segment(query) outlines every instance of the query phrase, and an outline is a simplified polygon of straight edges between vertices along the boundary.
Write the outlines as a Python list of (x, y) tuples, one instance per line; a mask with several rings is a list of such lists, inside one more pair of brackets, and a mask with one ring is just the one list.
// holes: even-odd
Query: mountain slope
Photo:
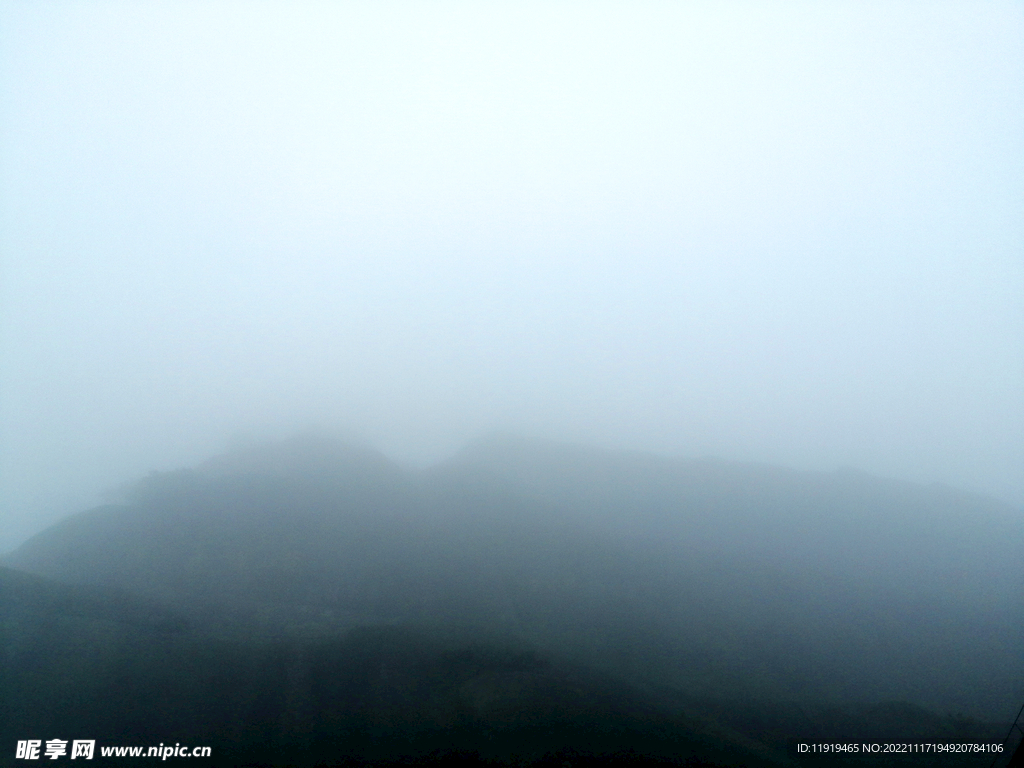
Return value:
[(470, 636), (516, 642), (641, 683), (666, 683), (697, 697), (856, 702), (903, 700), (936, 709), (999, 718), (1016, 705), (1024, 675), (1024, 618), (1020, 598), (1024, 553), (1019, 512), (978, 497), (847, 473), (807, 473), (705, 460), (690, 462), (491, 436), (424, 474), (404, 472), (376, 453), (322, 441), (300, 439), (219, 458), (193, 471), (151, 476), (137, 486), (124, 504), (86, 512), (40, 534), (7, 559), (11, 566), (75, 583), (111, 586), (169, 603), (207, 634), (231, 640), (332, 636), (359, 625), (416, 623)]
[[(789, 765), (786, 756), (723, 727), (688, 717), (659, 699), (594, 671), (554, 664), (536, 653), (495, 645), (459, 642), (433, 634), (390, 626), (366, 626), (330, 638), (224, 642), (198, 633), (158, 605), (109, 590), (73, 587), (0, 567), (0, 744), (13, 745), (18, 739), (88, 737), (102, 746), (174, 744), (211, 746), (216, 764), (334, 765), (339, 761), (396, 760), (435, 753), (475, 753), (487, 759), (528, 763), (565, 750), (608, 756), (628, 750), (644, 764), (670, 758), (705, 764)], [(5, 747), (0, 765), (17, 763)]]

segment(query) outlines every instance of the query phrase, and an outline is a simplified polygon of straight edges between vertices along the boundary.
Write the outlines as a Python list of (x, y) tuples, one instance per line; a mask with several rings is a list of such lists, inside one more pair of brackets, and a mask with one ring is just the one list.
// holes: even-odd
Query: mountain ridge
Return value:
[(879, 700), (901, 698), (931, 707), (994, 716), (1020, 695), (1009, 680), (1024, 678), (1024, 655), (1014, 642), (1024, 625), (1018, 598), (1024, 543), (1011, 511), (997, 502), (847, 473), (806, 473), (707, 460), (688, 461), (492, 436), (423, 473), (403, 470), (372, 450), (301, 438), (214, 460), (194, 470), (150, 475), (122, 504), (86, 512), (43, 532), (6, 558), (5, 564), (68, 582), (114, 587), (161, 600), (221, 637), (324, 636), (371, 623), (452, 625), (532, 644), (547, 652), (643, 681), (664, 680), (699, 695), (722, 690), (734, 695)]

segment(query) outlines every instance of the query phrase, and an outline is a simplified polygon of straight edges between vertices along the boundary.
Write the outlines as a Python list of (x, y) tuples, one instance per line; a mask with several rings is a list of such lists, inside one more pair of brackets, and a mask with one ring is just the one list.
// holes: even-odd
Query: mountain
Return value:
[[(431, 637), (449, 648), (530, 649), (555, 670), (589, 670), (590, 680), (612, 681), (668, 718), (714, 711), (749, 711), (749, 702), (776, 714), (801, 701), (802, 711), (861, 712), (886, 701), (1002, 722), (1012, 716), (1024, 690), (1023, 608), (1024, 536), (1020, 511), (981, 496), (876, 478), (856, 472), (814, 473), (712, 460), (682, 460), (492, 435), (476, 441), (446, 463), (422, 472), (405, 471), (371, 449), (306, 437), (236, 450), (191, 470), (152, 474), (131, 488), (123, 501), (76, 515), (34, 537), (6, 558), (5, 566), (60, 582), (141, 601), (132, 616), (157, 608), (185, 628), (170, 643), (188, 658), (213, 644), (243, 667), (264, 670), (266, 648), (340, 648), (362, 632), (406, 632)], [(774, 748), (794, 721), (776, 718)], [(123, 623), (133, 635), (157, 630)], [(734, 721), (730, 733), (755, 731)], [(560, 671), (558, 687), (576, 685)]]
[[(680, 758), (695, 764), (789, 765), (787, 757), (730, 729), (684, 713), (670, 702), (593, 670), (555, 663), (529, 650), (461, 641), (400, 626), (364, 626), (330, 637), (229, 641), (208, 636), (161, 606), (109, 589), (75, 587), (0, 567), (0, 744), (9, 745), (28, 738), (95, 738), (99, 746), (210, 745), (217, 765), (348, 765), (408, 762), (418, 756), (428, 764), (528, 764), (550, 756), (603, 758), (609, 766), (627, 758), (637, 765), (666, 765)], [(20, 764), (5, 749), (0, 765)]]
[[(568, 520), (618, 542), (621, 551), (643, 556), (642, 572), (631, 581), (628, 611), (645, 616), (645, 627), (661, 626), (688, 637), (697, 654), (684, 678), (709, 693), (724, 689), (779, 696), (869, 700), (906, 699), (939, 709), (997, 716), (1011, 710), (1024, 693), (1024, 525), (1024, 511), (975, 494), (873, 477), (850, 469), (825, 474), (708, 459), (682, 460), (530, 440), (497, 434), (481, 438), (454, 458), (444, 470), (487, 481), (529, 502), (557, 507)], [(647, 664), (662, 653), (661, 679), (679, 667), (680, 649), (644, 648)], [(603, 583), (605, 598), (615, 591)]]
[[(0, 567), (0, 744), (12, 745), (21, 739), (95, 738), (97, 765), (110, 764), (102, 748), (167, 745), (210, 746), (215, 764), (240, 766), (417, 765), (794, 766), (792, 733), (800, 731), (815, 741), (832, 741), (839, 732), (866, 743), (911, 738), (921, 741), (991, 743), (1001, 735), (998, 728), (962, 718), (940, 717), (911, 705), (823, 706), (706, 702), (700, 711), (673, 689), (636, 686), (595, 670), (559, 662), (531, 650), (390, 625), (364, 626), (330, 637), (229, 641), (211, 637), (156, 604), (107, 589), (74, 587)], [(917, 756), (916, 766), (989, 765), (989, 755), (938, 755)], [(24, 764), (5, 751), (0, 766)]]

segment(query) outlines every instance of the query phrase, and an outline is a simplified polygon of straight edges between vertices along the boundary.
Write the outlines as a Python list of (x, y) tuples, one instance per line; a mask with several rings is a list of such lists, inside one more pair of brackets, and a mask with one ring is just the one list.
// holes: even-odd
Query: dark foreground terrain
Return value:
[(18, 739), (96, 739), (98, 746), (210, 745), (209, 765), (327, 765), (382, 762), (544, 765), (991, 765), (993, 754), (800, 755), (796, 743), (1000, 743), (1024, 693), (1024, 540), (1019, 511), (948, 489), (915, 487), (852, 473), (814, 474), (709, 461), (685, 462), (492, 437), (426, 474), (406, 472), (370, 451), (312, 438), (236, 451), (194, 470), (152, 475), (128, 491), (123, 502), (71, 517), (24, 544), (0, 568), (0, 765), (32, 764), (14, 757)]

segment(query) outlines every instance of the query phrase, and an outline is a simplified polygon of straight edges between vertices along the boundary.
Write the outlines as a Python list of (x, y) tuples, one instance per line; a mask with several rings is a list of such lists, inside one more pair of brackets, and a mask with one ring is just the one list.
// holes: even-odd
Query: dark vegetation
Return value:
[[(608, 764), (882, 764), (881, 757), (798, 757), (795, 742), (999, 742), (1024, 693), (1024, 532), (1020, 512), (969, 494), (886, 481), (852, 472), (814, 474), (712, 461), (680, 461), (491, 437), (425, 474), (405, 472), (376, 453), (318, 439), (302, 439), (230, 453), (195, 470), (151, 475), (130, 489), (123, 503), (90, 510), (43, 532), (6, 558), (0, 577), (0, 737), (7, 746), (26, 738), (96, 738), (99, 744), (198, 744), (213, 746), (217, 765), (305, 765), (408, 760), (431, 763)], [(990, 764), (991, 756), (914, 756), (892, 764)]]

